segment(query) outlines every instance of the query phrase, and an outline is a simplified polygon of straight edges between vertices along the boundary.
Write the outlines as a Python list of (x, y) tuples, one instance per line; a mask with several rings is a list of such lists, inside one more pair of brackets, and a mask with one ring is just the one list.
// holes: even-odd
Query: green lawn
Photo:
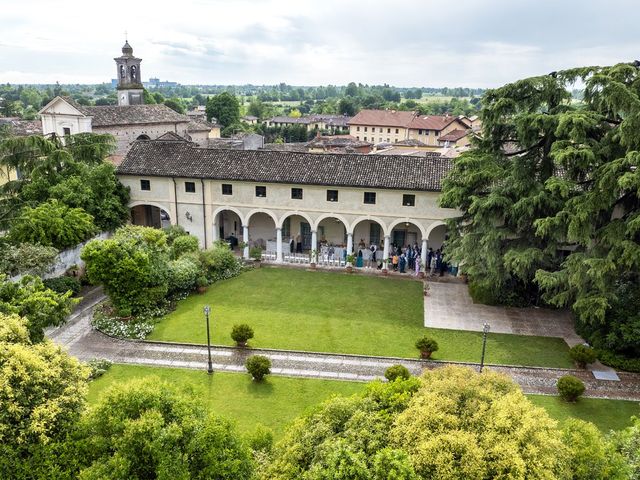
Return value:
[[(113, 365), (109, 371), (98, 379), (90, 383), (88, 399), (90, 405), (97, 403), (104, 391), (112, 385), (122, 383), (132, 379), (156, 376), (180, 388), (185, 388), (205, 404), (208, 410), (234, 421), (242, 432), (252, 432), (258, 422), (273, 429), (276, 437), (280, 437), (286, 425), (311, 407), (334, 395), (350, 395), (362, 391), (364, 383), (269, 376), (263, 384), (255, 384), (246, 374), (216, 372), (210, 377), (205, 371), (125, 365)], [(533, 403), (546, 409), (551, 416), (559, 421), (574, 417), (593, 422), (604, 432), (621, 429), (629, 425), (631, 415), (640, 415), (640, 404), (636, 402), (582, 398), (575, 404), (567, 404), (556, 397), (536, 395), (526, 395)]]
[[(214, 285), (203, 295), (194, 294), (179, 303), (176, 309), (158, 324), (148, 339), (181, 342), (206, 343), (206, 331), (202, 307), (208, 303), (212, 309), (212, 343), (231, 345), (230, 330), (235, 323), (247, 323), (254, 328), (255, 336), (249, 344), (256, 347), (403, 357), (414, 357), (418, 354), (413, 344), (421, 335), (428, 334), (435, 338), (441, 347), (432, 358), (461, 361), (480, 361), (482, 333), (424, 328), (422, 286), (420, 282), (378, 277), (263, 267)], [(542, 366), (571, 367), (567, 346), (562, 339), (501, 334), (489, 334), (486, 361), (490, 363)]]
[(562, 400), (557, 396), (533, 395), (526, 395), (533, 403), (546, 409), (551, 417), (561, 422), (570, 418), (576, 418), (594, 423), (602, 432), (607, 433), (611, 430), (620, 430), (630, 425), (631, 415), (640, 416), (640, 402), (634, 401), (613, 400), (592, 398), (581, 398), (575, 403), (568, 403)]
[(113, 384), (121, 383), (137, 378), (156, 376), (180, 388), (186, 388), (205, 404), (208, 410), (234, 421), (242, 432), (252, 432), (259, 422), (274, 430), (276, 437), (280, 437), (285, 426), (309, 408), (336, 394), (349, 395), (361, 391), (364, 385), (360, 383), (270, 376), (265, 382), (259, 384), (252, 381), (248, 374), (228, 373), (215, 372), (211, 377), (204, 371), (168, 368), (161, 368), (127, 365), (113, 365), (107, 373), (89, 384), (88, 404), (96, 404), (104, 391)]

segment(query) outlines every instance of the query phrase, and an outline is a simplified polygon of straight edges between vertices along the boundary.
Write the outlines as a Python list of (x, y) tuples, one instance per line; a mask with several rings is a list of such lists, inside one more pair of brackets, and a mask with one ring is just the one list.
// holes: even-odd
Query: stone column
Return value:
[(243, 258), (245, 259), (249, 259), (249, 226), (247, 225), (243, 225), (243, 241), (245, 245), (243, 252)]
[(388, 260), (389, 256), (390, 244), (390, 236), (385, 234), (384, 238), (383, 257), (383, 267), (385, 270), (387, 267), (387, 265), (384, 261)]
[(214, 243), (220, 238), (218, 238), (219, 234), (219, 226), (217, 222), (218, 221), (214, 221), (213, 226), (213, 230), (211, 238), (213, 244)]
[(312, 253), (311, 262), (313, 263), (317, 263), (317, 254), (318, 256), (317, 247), (317, 234), (316, 230), (312, 230), (311, 233), (311, 247)]
[(282, 252), (282, 229), (277, 227), (276, 232), (276, 246), (277, 250), (276, 255), (276, 262), (280, 263), (283, 261)]
[(421, 252), (421, 259), (423, 267), (423, 271), (427, 271), (428, 270), (428, 266), (426, 265), (427, 261), (427, 252), (428, 246), (427, 239), (423, 237), (422, 241)]
[(352, 233), (348, 233), (347, 236), (347, 255), (352, 255), (353, 253), (353, 235)]

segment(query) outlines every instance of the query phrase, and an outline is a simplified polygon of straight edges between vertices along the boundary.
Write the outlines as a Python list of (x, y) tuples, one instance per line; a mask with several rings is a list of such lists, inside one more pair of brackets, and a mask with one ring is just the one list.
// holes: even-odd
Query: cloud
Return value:
[(400, 86), (494, 86), (532, 75), (584, 64), (608, 64), (635, 59), (640, 43), (636, 33), (640, 12), (632, 0), (588, 1), (558, 0), (461, 0), (446, 4), (432, 0), (408, 0), (394, 3), (378, 0), (344, 2), (340, 0), (184, 0), (180, 3), (158, 0), (150, 7), (149, 3), (113, 0), (97, 9), (88, 9), (82, 0), (68, 0), (63, 12), (54, 1), (25, 0), (10, 3), (0, 11), (0, 28), (4, 33), (0, 46), (0, 82), (22, 82), (25, 78), (44, 83), (65, 79), (108, 81), (116, 73), (112, 58), (118, 55), (126, 29), (136, 55), (143, 58), (142, 77), (154, 76), (183, 83), (234, 84), (271, 84), (281, 82), (303, 85), (344, 84), (353, 81), (372, 84), (388, 83)]

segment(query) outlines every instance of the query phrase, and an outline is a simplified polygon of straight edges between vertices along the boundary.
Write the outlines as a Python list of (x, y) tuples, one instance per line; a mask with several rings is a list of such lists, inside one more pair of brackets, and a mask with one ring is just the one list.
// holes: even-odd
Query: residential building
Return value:
[(349, 127), (349, 134), (359, 140), (374, 143), (394, 143), (409, 138), (409, 125), (416, 115), (415, 112), (388, 110), (361, 110), (358, 114), (351, 118), (348, 123)]
[(285, 116), (279, 116), (273, 117), (265, 122), (267, 127), (282, 127), (298, 125), (305, 125), (308, 131), (316, 130), (321, 131), (330, 131), (334, 133), (348, 133), (348, 128), (349, 117), (342, 115), (313, 114), (303, 116), (298, 118)]
[[(429, 146), (434, 147), (442, 146), (439, 138), (446, 135), (455, 130), (461, 130), (465, 135), (470, 132), (471, 124), (464, 121), (464, 117), (460, 117), (448, 115), (428, 115), (426, 116), (416, 115), (409, 124), (409, 134), (408, 138), (420, 141)], [(459, 139), (463, 137), (456, 137)]]
[(289, 241), (294, 238), (312, 255), (322, 255), (328, 245), (346, 254), (375, 243), (387, 256), (391, 245), (419, 244), (425, 257), (428, 248), (440, 248), (446, 236), (445, 219), (460, 215), (456, 210), (438, 207), (438, 198), (442, 180), (452, 167), (451, 160), (439, 157), (375, 156), (352, 154), (318, 154), (257, 150), (253, 151), (197, 148), (190, 142), (157, 140), (135, 142), (117, 171), (118, 179), (131, 190), (132, 223), (159, 227), (164, 219), (181, 226), (199, 239), (201, 246), (209, 248), (217, 239), (226, 239), (232, 243), (247, 242), (243, 255), (248, 258), (249, 246), (261, 246), (277, 263), (287, 259)]

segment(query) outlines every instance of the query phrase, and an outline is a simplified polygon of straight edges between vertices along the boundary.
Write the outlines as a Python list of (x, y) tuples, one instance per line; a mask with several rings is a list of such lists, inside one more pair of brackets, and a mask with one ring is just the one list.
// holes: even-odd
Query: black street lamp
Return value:
[(485, 322), (483, 326), (483, 342), (481, 360), (479, 372), (481, 373), (483, 369), (486, 347), (487, 334), (488, 334), (490, 330), (490, 326), (489, 324)]
[(208, 357), (208, 366), (207, 373), (209, 374), (213, 374), (212, 362), (211, 355), (210, 332), (209, 320), (210, 308), (208, 305), (204, 307), (204, 312), (206, 317), (207, 335)]

